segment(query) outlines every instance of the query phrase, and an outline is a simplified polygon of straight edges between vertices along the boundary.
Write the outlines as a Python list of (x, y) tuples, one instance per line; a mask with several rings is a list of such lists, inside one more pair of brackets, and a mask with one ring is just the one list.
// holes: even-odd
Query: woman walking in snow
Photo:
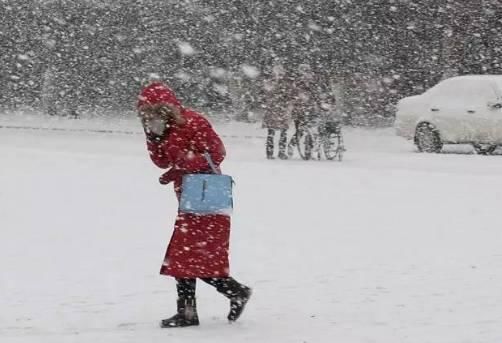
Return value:
[[(200, 215), (179, 212), (177, 216), (172, 237), (167, 249), (160, 273), (175, 277), (177, 282), (177, 314), (161, 321), (161, 327), (166, 328), (199, 325), (196, 304), (196, 279), (198, 278), (211, 285), (230, 300), (230, 310), (227, 317), (230, 322), (238, 319), (251, 295), (251, 289), (229, 276), (229, 257), (230, 216), (220, 214)], [(225, 149), (221, 140), (207, 120), (197, 112), (183, 107), (172, 90), (162, 83), (153, 83), (143, 89), (139, 96), (137, 106), (146, 136), (148, 151), (153, 162), (160, 168), (170, 169), (159, 178), (160, 183), (165, 185), (173, 182), (176, 195), (180, 198), (183, 175), (193, 173), (210, 173), (211, 169), (203, 154), (208, 153), (218, 168), (225, 156)]]

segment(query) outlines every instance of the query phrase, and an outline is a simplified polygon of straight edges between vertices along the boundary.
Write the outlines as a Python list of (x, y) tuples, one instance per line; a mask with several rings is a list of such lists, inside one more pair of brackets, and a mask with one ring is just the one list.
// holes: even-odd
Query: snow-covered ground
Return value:
[[(0, 116), (0, 185), (0, 343), (119, 342), (299, 342), (465, 343), (469, 342), (498, 343), (502, 341), (502, 233), (500, 210), (502, 198), (502, 157), (465, 154), (416, 154), (411, 144), (395, 136), (392, 130), (345, 129), (347, 152), (344, 162), (264, 160), (263, 134), (258, 125), (226, 124), (216, 125), (230, 152), (222, 167), (237, 179), (231, 248), (233, 276), (254, 288), (254, 295), (240, 321), (230, 326), (225, 319), (229, 303), (206, 284), (199, 283), (198, 302), (201, 327), (161, 330), (158, 321), (174, 313), (176, 293), (173, 280), (157, 275), (171, 231), (177, 205), (171, 187), (162, 187), (156, 181), (161, 172), (149, 161), (136, 120), (116, 122), (50, 120), (37, 117)], [(8, 129), (4, 126), (24, 126), (71, 129), (75, 131)], [(96, 133), (88, 129), (119, 128), (134, 134)]]

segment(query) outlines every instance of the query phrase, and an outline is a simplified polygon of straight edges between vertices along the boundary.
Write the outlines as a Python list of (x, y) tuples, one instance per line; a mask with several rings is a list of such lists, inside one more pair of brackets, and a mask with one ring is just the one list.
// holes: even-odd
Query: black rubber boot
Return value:
[(252, 294), (252, 290), (248, 287), (244, 286), (241, 286), (241, 291), (239, 295), (234, 297), (230, 298), (230, 311), (227, 317), (230, 322), (236, 321), (241, 315), (244, 309)]
[(252, 292), (251, 288), (243, 285), (232, 278), (228, 277), (229, 278), (203, 278), (202, 280), (207, 283), (215, 287), (218, 292), (222, 294), (230, 300), (230, 311), (228, 314), (227, 318), (230, 322), (234, 322), (239, 318), (242, 313), (244, 309), (246, 304), (251, 296)]
[(167, 319), (162, 320), (160, 324), (161, 328), (171, 328), (193, 326), (199, 326), (199, 321), (196, 308), (196, 303), (195, 298), (191, 298), (187, 299), (183, 298), (177, 299), (177, 314)]

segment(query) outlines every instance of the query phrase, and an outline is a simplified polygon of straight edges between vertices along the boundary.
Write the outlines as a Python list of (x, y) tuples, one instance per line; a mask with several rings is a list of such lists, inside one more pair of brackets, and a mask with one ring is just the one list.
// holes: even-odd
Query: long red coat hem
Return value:
[(230, 217), (225, 215), (200, 215), (184, 213), (179, 213), (176, 220), (174, 231), (166, 251), (163, 263), (160, 270), (160, 274), (177, 278), (220, 278), (229, 277), (229, 249), (230, 227)]

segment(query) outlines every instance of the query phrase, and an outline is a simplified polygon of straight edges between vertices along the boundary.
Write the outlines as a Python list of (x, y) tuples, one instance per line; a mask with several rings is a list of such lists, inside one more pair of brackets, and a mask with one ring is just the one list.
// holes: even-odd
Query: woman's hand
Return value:
[(159, 180), (160, 184), (165, 185), (166, 185), (176, 180), (176, 178), (180, 177), (182, 173), (182, 171), (173, 167), (159, 177)]

